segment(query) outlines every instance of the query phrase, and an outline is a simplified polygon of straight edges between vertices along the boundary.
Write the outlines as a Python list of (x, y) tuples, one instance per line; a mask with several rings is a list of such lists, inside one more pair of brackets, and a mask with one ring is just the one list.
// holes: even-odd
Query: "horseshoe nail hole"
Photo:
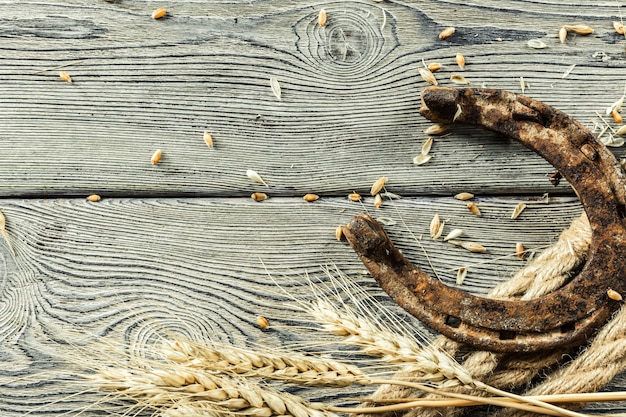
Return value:
[(453, 328), (457, 328), (460, 326), (461, 322), (461, 320), (457, 317), (451, 316), (447, 316), (445, 322), (446, 325)]
[(618, 204), (617, 207), (617, 211), (619, 215), (623, 218), (626, 218), (626, 205), (622, 204)]
[(512, 340), (516, 337), (516, 333), (514, 331), (510, 331), (502, 330), (501, 332), (500, 330), (499, 339), (502, 340)]
[(567, 333), (573, 331), (575, 328), (575, 324), (573, 321), (572, 323), (568, 323), (564, 324), (560, 327), (560, 331), (563, 333)]

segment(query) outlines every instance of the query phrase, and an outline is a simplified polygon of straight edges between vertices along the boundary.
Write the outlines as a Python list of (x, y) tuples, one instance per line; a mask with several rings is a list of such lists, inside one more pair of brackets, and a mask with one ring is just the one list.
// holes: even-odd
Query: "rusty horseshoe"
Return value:
[(503, 352), (529, 352), (581, 343), (609, 318), (620, 304), (607, 296), (607, 290), (613, 289), (621, 293), (626, 293), (626, 179), (622, 168), (611, 152), (583, 125), (564, 113), (539, 101), (507, 91), (490, 89), (428, 87), (422, 93), (421, 114), (434, 122), (446, 124), (459, 123), (480, 126), (516, 140), (542, 156), (570, 183), (582, 203), (592, 228), (592, 241), (586, 263), (577, 275), (561, 288), (541, 297), (525, 301), (488, 299), (446, 286), (410, 263), (394, 246), (380, 225), (366, 214), (359, 214), (343, 228), (344, 235), (378, 283), (398, 304), (430, 327), (451, 338), (478, 348)]

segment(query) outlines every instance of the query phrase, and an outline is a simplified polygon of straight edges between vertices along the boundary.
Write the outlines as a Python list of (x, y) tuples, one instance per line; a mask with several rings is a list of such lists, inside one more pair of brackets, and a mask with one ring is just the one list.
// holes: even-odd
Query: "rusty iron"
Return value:
[(626, 178), (616, 158), (588, 129), (568, 115), (542, 102), (507, 91), (490, 89), (427, 87), (422, 94), (421, 114), (436, 123), (448, 124), (459, 123), (479, 126), (516, 140), (545, 158), (572, 186), (584, 207), (592, 229), (592, 240), (586, 262), (578, 274), (562, 287), (544, 296), (529, 300), (499, 300), (476, 296), (464, 291), (447, 286), (416, 267), (396, 249), (380, 224), (366, 214), (359, 214), (343, 228), (344, 235), (378, 283), (398, 304), (433, 329), (457, 341), (483, 349), (502, 352), (528, 352), (580, 344), (605, 322), (620, 304), (607, 296), (607, 290), (612, 289), (626, 294)]

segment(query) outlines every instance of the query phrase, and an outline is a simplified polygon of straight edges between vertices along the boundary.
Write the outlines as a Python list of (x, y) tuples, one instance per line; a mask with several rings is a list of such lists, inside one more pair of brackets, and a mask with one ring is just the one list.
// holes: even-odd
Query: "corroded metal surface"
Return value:
[[(357, 215), (344, 229), (345, 236), (379, 284), (397, 303), (432, 328), (458, 341), (488, 350), (528, 352), (580, 343), (607, 320), (620, 303), (608, 298), (607, 290), (611, 288), (621, 293), (626, 292), (626, 179), (623, 171), (612, 153), (581, 124), (567, 115), (541, 102), (510, 92), (492, 89), (460, 89), (429, 87), (423, 91), (420, 113), (432, 121), (445, 124), (460, 123), (480, 126), (521, 142), (551, 163), (576, 191), (583, 205), (592, 228), (592, 240), (589, 256), (580, 273), (560, 289), (541, 297), (526, 301), (492, 299), (475, 296), (464, 291), (446, 286), (410, 263), (393, 245), (380, 225), (366, 214)], [(461, 113), (455, 118), (460, 105)]]

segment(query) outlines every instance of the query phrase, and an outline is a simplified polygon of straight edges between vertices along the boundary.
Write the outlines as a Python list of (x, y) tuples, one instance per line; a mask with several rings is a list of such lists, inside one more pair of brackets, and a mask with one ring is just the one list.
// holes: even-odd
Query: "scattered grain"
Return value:
[(623, 35), (625, 34), (625, 30), (624, 26), (621, 22), (615, 21), (613, 21), (613, 25), (615, 30), (618, 34)]
[(478, 205), (473, 202), (469, 202), (466, 206), (470, 212), (471, 213), (479, 217), (481, 216), (481, 212), (478, 206)]
[(626, 125), (621, 127), (615, 132), (615, 133), (619, 135), (626, 135)]
[(303, 199), (308, 202), (312, 202), (317, 200), (319, 199), (319, 195), (311, 193), (309, 193), (305, 195), (304, 194)]
[(467, 192), (462, 192), (455, 195), (454, 198), (463, 201), (468, 200), (474, 198), (474, 194)]
[(325, 26), (327, 22), (327, 14), (325, 10), (325, 9), (321, 9), (318, 16), (318, 22), (319, 26)]
[(517, 219), (522, 212), (523, 212), (526, 207), (526, 204), (522, 202), (521, 202), (517, 204), (511, 216), (511, 219)]
[(72, 83), (72, 80), (70, 76), (67, 72), (63, 71), (62, 70), (59, 74), (60, 79), (68, 83)]
[(355, 192), (354, 192), (350, 194), (349, 193), (348, 197), (351, 201), (356, 202), (362, 201), (361, 200), (362, 198), (360, 194)]
[(582, 35), (588, 35), (593, 33), (594, 29), (586, 25), (564, 25), (563, 28), (565, 28), (567, 31), (571, 31), (577, 34)]
[(152, 16), (153, 19), (159, 19), (165, 16), (167, 12), (166, 9), (161, 7), (162, 8), (157, 8), (157, 9), (153, 11)]
[(203, 135), (203, 138), (208, 147), (211, 148), (214, 146), (213, 139), (211, 133), (207, 131), (205, 131)]
[(150, 161), (154, 165), (158, 164), (160, 162), (162, 155), (162, 151), (161, 149), (157, 149), (153, 154)]
[(432, 72), (438, 71), (438, 70), (442, 68), (442, 65), (439, 63), (430, 63), (429, 65), (428, 63), (427, 69)]
[(447, 126), (440, 124), (435, 124), (424, 130), (425, 135), (430, 135), (437, 136), (442, 135), (448, 132), (449, 130)]
[(253, 200), (258, 202), (263, 201), (268, 199), (268, 195), (264, 193), (260, 192), (255, 192), (251, 194), (251, 197)]
[(1, 210), (0, 213), (0, 232), (1, 232), (6, 243), (9, 248), (10, 252), (12, 253), (13, 257), (15, 257), (15, 253), (11, 244), (8, 233), (6, 229), (6, 219)]
[(257, 172), (251, 169), (250, 169), (246, 171), (246, 174), (253, 182), (262, 184), (268, 187), (270, 187), (269, 186), (261, 177)]
[(518, 258), (523, 259), (524, 259), (526, 254), (524, 245), (520, 242), (517, 242), (516, 244), (516, 248), (515, 253)]
[(606, 115), (609, 115), (614, 111), (620, 112), (626, 96), (622, 96), (622, 97), (610, 105), (606, 110)]
[(373, 205), (374, 207), (379, 208), (383, 205), (383, 200), (381, 195), (380, 194), (376, 194), (374, 198)]
[(467, 267), (461, 267), (457, 269), (456, 285), (462, 285), (467, 275), (468, 270)]
[(434, 141), (432, 137), (429, 137), (425, 142), (422, 147), (421, 152), (422, 155), (428, 155), (432, 147)]
[(564, 26), (562, 27), (561, 27), (558, 34), (560, 42), (563, 43), (566, 41), (568, 31), (567, 30)]
[(456, 54), (455, 60), (458, 66), (462, 69), (464, 69), (465, 63), (465, 58), (460, 52)]
[(383, 176), (379, 178), (379, 179), (375, 181), (371, 188), (370, 193), (373, 196), (377, 194), (383, 189), (384, 185), (388, 182), (388, 178)]
[(622, 295), (616, 291), (612, 289), (608, 289), (607, 292), (607, 296), (612, 300), (618, 301), (622, 301), (623, 299)]
[(438, 37), (442, 40), (448, 39), (450, 37), (455, 33), (455, 28), (453, 27), (448, 27), (439, 33)]
[(435, 215), (431, 221), (429, 231), (430, 229), (430, 234), (431, 238), (436, 239), (437, 239), (442, 236), (444, 224), (441, 220), (439, 215), (435, 213)]
[(537, 49), (542, 49), (547, 48), (547, 45), (542, 41), (538, 39), (532, 39), (527, 42), (527, 44), (530, 48)]
[(453, 117), (453, 122), (454, 122), (460, 117), (462, 113), (462, 109), (460, 104), (457, 103), (457, 111), (456, 111), (454, 116)]
[(335, 230), (335, 236), (337, 240), (342, 240), (344, 236), (343, 231), (343, 227), (341, 226), (337, 226)]
[(623, 119), (621, 115), (615, 110), (614, 109), (611, 113), (611, 115), (615, 122), (621, 124), (623, 121)]
[(417, 165), (422, 165), (427, 163), (432, 157), (432, 155), (426, 155), (420, 154), (413, 159), (413, 163)]
[(419, 72), (422, 78), (428, 83), (436, 86), (438, 83), (434, 75), (431, 71), (426, 68), (421, 68), (420, 67)]
[(92, 202), (97, 202), (101, 200), (101, 196), (100, 196), (96, 194), (92, 194), (87, 197), (86, 200)]
[(453, 229), (453, 230), (449, 232), (443, 240), (446, 241), (450, 240), (455, 239), (463, 235), (464, 231), (461, 229)]
[(257, 319), (257, 325), (262, 329), (266, 329), (269, 327), (269, 323), (268, 319), (263, 316), (258, 316)]
[(466, 85), (470, 84), (469, 80), (466, 79), (463, 75), (457, 74), (452, 74), (450, 77), (450, 81), (454, 83), (455, 84), (462, 85)]
[(461, 242), (460, 246), (469, 251), (475, 253), (482, 253), (486, 252), (486, 248), (483, 246), (477, 243), (473, 242)]
[(277, 78), (275, 77), (271, 77), (270, 80), (270, 84), (273, 94), (278, 98), (276, 99), (281, 100), (282, 94), (282, 90), (279, 82)]

